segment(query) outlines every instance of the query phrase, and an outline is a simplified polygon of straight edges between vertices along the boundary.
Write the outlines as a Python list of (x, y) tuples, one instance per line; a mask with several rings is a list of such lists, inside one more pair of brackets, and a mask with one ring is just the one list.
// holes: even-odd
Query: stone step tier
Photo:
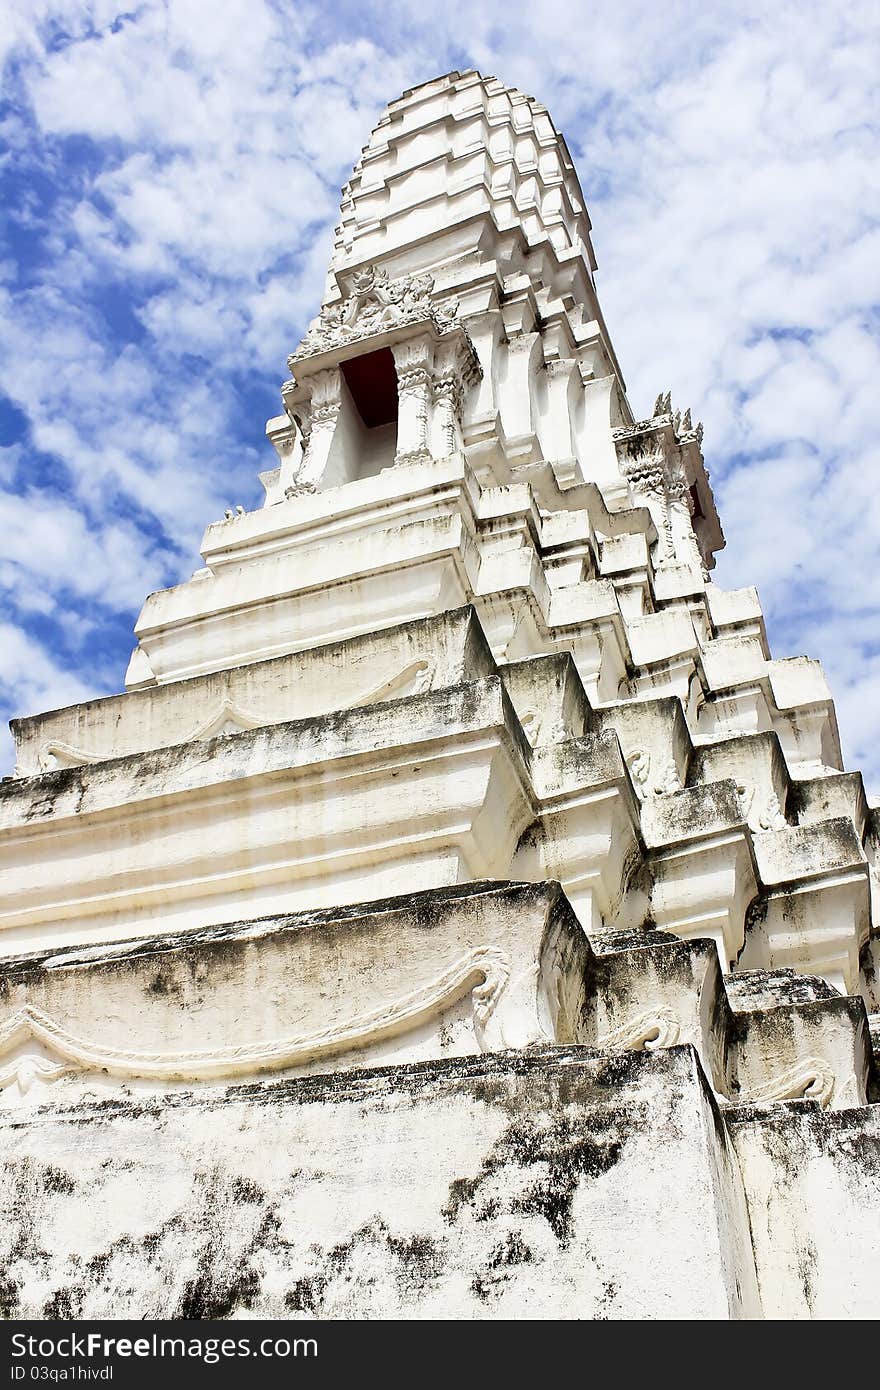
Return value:
[(0, 969), (0, 1076), (6, 1105), (47, 1096), (62, 1107), (129, 1092), (160, 1093), (252, 1081), (560, 1044), (611, 1053), (692, 1047), (721, 1107), (767, 1107), (771, 1119), (782, 1102), (809, 1102), (822, 1108), (850, 1109), (878, 1099), (878, 1077), (864, 1002), (841, 996), (820, 979), (782, 970), (722, 975), (714, 943), (706, 938), (683, 941), (656, 929), (596, 933), (588, 938), (558, 883), (469, 884), (341, 908), (295, 913), (87, 948), (51, 951), (6, 960)]
[[(157, 686), (16, 722), (20, 776), (0, 787), (0, 948), (6, 951), (125, 936), (163, 923), (172, 931), (206, 927), (233, 916), (326, 907), (412, 888), (440, 888), (475, 879), (558, 879), (588, 933), (653, 925), (684, 939), (714, 939), (721, 969), (793, 969), (821, 977), (844, 994), (861, 994), (871, 1012), (878, 1009), (870, 892), (879, 836), (858, 774), (794, 775), (777, 730), (695, 736), (682, 698), (669, 694), (595, 702), (570, 650), (499, 664), (473, 605), (312, 649)], [(44, 854), (52, 872), (35, 876), (28, 865)]]

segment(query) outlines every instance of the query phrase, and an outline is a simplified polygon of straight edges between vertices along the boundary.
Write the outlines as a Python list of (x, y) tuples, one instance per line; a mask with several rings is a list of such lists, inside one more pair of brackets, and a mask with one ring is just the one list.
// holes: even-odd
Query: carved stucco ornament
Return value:
[(670, 760), (660, 761), (652, 773), (652, 763), (651, 754), (646, 750), (638, 749), (627, 760), (634, 788), (641, 801), (657, 796), (674, 794), (682, 789), (682, 782), (675, 764)]
[(457, 325), (458, 304), (453, 302), (438, 306), (432, 299), (433, 277), (427, 274), (390, 279), (384, 268), (368, 266), (353, 273), (349, 280), (350, 293), (340, 302), (323, 306), (318, 317), (310, 326), (304, 338), (287, 362), (291, 372), (302, 360), (393, 328), (424, 321), (432, 322), (441, 333)]
[(251, 1040), (204, 1050), (140, 1051), (105, 1044), (76, 1034), (35, 1005), (25, 1004), (0, 1026), (0, 1056), (35, 1043), (50, 1055), (33, 1057), (29, 1052), (0, 1066), (0, 1089), (16, 1082), (22, 1095), (36, 1077), (49, 1082), (68, 1072), (100, 1072), (120, 1078), (159, 1081), (207, 1081), (236, 1076), (272, 1072), (317, 1061), (396, 1036), (433, 1017), (471, 992), (474, 1031), (479, 1049), (486, 1052), (495, 1043), (486, 1036), (493, 1014), (510, 978), (510, 959), (506, 952), (495, 946), (482, 946), (466, 952), (434, 979), (405, 995), (367, 1011), (353, 1015), (333, 1028), (263, 1040)]
[(675, 1046), (679, 1040), (681, 1032), (681, 1022), (677, 1015), (668, 1006), (661, 1006), (643, 1012), (627, 1020), (608, 1032), (599, 1036), (596, 1044), (599, 1049), (616, 1049), (630, 1051), (646, 1050), (651, 1051)]
[(741, 1097), (742, 1101), (752, 1104), (772, 1103), (798, 1099), (817, 1101), (821, 1108), (827, 1108), (833, 1098), (835, 1087), (835, 1075), (831, 1066), (823, 1058), (809, 1057), (800, 1061), (757, 1088), (747, 1090)]
[[(710, 552), (705, 550), (695, 528), (696, 505), (687, 476), (703, 477), (702, 499), (714, 513), (714, 504), (701, 451), (703, 424), (693, 425), (690, 409), (673, 413), (669, 391), (658, 395), (651, 418), (612, 429), (621, 471), (635, 494), (646, 499), (658, 533), (658, 546), (654, 563), (660, 567), (681, 562), (698, 565), (707, 580)], [(714, 549), (724, 544), (719, 525)], [(686, 473), (685, 456), (691, 457), (691, 474)]]
[(756, 800), (756, 788), (740, 782), (736, 789), (741, 813), (752, 834), (759, 835), (788, 828), (788, 823), (782, 810), (777, 794), (772, 791), (763, 803)]

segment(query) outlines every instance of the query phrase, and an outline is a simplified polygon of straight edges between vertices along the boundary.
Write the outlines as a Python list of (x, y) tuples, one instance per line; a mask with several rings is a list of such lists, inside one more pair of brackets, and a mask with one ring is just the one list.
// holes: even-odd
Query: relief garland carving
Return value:
[(674, 1046), (678, 1043), (681, 1032), (681, 1022), (677, 1015), (667, 1006), (644, 1011), (597, 1038), (596, 1046), (600, 1049), (643, 1050), (653, 1051)]
[[(340, 708), (347, 709), (360, 708), (389, 698), (423, 693), (431, 689), (436, 671), (436, 662), (417, 658), (391, 678), (368, 690)], [(264, 713), (245, 711), (225, 696), (209, 718), (202, 721), (178, 742), (189, 743), (235, 734), (266, 726), (273, 721)], [(116, 750), (109, 752), (97, 752), (80, 749), (53, 739), (42, 745), (37, 755), (40, 772), (51, 771), (64, 767), (95, 763), (111, 757), (127, 755)], [(319, 717), (334, 712), (341, 707), (329, 705), (320, 711), (307, 717)], [(17, 775), (28, 776), (26, 771)]]
[(798, 1099), (816, 1100), (822, 1108), (827, 1108), (833, 1096), (835, 1087), (835, 1077), (833, 1069), (823, 1058), (808, 1057), (787, 1069), (761, 1086), (746, 1091), (741, 1097), (741, 1101), (751, 1104), (769, 1103)]
[(18, 1058), (0, 1073), (0, 1086), (19, 1080), (23, 1065), (30, 1067), (29, 1085), (36, 1076), (49, 1082), (72, 1070), (102, 1072), (122, 1078), (154, 1080), (208, 1080), (278, 1070), (311, 1062), (391, 1037), (423, 1022), (471, 992), (476, 1038), (483, 1051), (485, 1030), (510, 977), (510, 958), (501, 948), (486, 945), (467, 952), (431, 982), (390, 1003), (352, 1017), (339, 1027), (265, 1041), (255, 1041), (212, 1049), (175, 1052), (139, 1052), (93, 1042), (73, 1034), (44, 1011), (28, 1003), (0, 1026), (0, 1054), (32, 1039), (54, 1054), (51, 1058)]

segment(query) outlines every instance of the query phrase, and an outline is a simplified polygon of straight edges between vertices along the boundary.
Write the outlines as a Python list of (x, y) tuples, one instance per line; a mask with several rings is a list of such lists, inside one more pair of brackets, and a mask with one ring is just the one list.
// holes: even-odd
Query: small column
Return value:
[(299, 422), (303, 437), (304, 453), (302, 465), (290, 489), (289, 493), (314, 492), (325, 471), (338, 420), (342, 400), (340, 371), (337, 367), (316, 373), (308, 381), (309, 401), (299, 409)]
[(432, 389), (434, 408), (434, 424), (433, 455), (439, 459), (446, 458), (456, 452), (457, 440), (457, 425), (460, 392), (458, 380), (453, 376), (445, 376), (433, 380)]
[(705, 563), (694, 531), (692, 516), (693, 504), (689, 489), (683, 475), (677, 472), (668, 479), (668, 510), (673, 549), (678, 559), (682, 562), (693, 566), (705, 574)]
[(303, 462), (303, 444), (301, 431), (295, 422), (286, 413), (267, 422), (266, 435), (273, 446), (279, 460), (279, 468), (259, 474), (266, 490), (268, 503), (280, 502), (291, 487), (295, 487), (295, 480), (301, 471)]
[(651, 514), (658, 537), (658, 547), (655, 559), (655, 568), (673, 562), (675, 558), (666, 473), (662, 457), (642, 456), (624, 463), (623, 472), (637, 497), (644, 500)]
[(473, 373), (473, 365), (466, 357), (460, 340), (457, 336), (454, 341), (442, 344), (435, 352), (434, 371), (432, 382), (433, 411), (432, 450), (433, 456), (439, 459), (451, 456), (460, 445), (461, 409), (465, 387)]
[(431, 410), (430, 387), (431, 382), (432, 350), (429, 338), (427, 334), (391, 345), (398, 379), (398, 431), (395, 464), (429, 459), (430, 455), (428, 445)]

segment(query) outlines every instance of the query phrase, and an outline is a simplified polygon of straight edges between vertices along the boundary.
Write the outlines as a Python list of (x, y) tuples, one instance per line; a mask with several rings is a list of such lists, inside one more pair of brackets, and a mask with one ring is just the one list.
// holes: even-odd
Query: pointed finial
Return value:
[(680, 428), (681, 420), (681, 410), (676, 410), (673, 421), (673, 424), (675, 432), (678, 433)]
[(684, 432), (691, 432), (693, 428), (690, 408), (687, 408), (682, 419), (682, 428)]
[(656, 418), (661, 415), (662, 415), (664, 407), (664, 398), (663, 393), (660, 393), (655, 401), (652, 418)]
[(667, 414), (671, 413), (671, 391), (667, 391), (663, 400), (663, 413)]
[(695, 433), (698, 443), (702, 443), (704, 433), (703, 424), (699, 420), (695, 428)]

